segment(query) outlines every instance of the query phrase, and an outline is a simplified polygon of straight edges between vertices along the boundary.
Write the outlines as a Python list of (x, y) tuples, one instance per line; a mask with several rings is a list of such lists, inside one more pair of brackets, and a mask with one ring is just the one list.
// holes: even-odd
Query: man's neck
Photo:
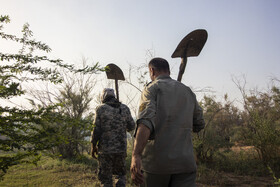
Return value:
[(159, 77), (160, 76), (170, 76), (170, 74), (165, 72), (161, 72), (155, 75), (155, 79)]

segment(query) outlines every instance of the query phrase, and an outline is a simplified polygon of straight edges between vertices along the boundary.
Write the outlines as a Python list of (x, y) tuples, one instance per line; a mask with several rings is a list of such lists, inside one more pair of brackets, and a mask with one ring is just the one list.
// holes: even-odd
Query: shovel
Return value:
[(173, 58), (180, 57), (181, 57), (181, 62), (178, 76), (177, 81), (181, 82), (182, 77), (187, 63), (187, 57), (194, 57), (199, 55), (207, 40), (208, 35), (206, 30), (202, 29), (198, 29), (193, 31), (183, 38), (179, 44), (178, 45), (171, 57)]
[(117, 96), (117, 100), (119, 101), (119, 97), (118, 84), (118, 80), (125, 80), (122, 70), (116, 65), (112, 63), (110, 64), (108, 64), (105, 69), (106, 69), (106, 74), (108, 79), (114, 79), (115, 81), (115, 87)]

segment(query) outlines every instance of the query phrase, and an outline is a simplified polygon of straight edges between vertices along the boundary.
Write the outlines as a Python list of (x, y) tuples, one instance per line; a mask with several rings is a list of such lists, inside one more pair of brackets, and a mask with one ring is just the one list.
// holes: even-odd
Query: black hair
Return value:
[(170, 73), (170, 70), (168, 61), (162, 58), (156, 57), (158, 58), (152, 58), (154, 59), (150, 60), (149, 65), (149, 67), (151, 67), (155, 69), (156, 71), (161, 72), (166, 72)]

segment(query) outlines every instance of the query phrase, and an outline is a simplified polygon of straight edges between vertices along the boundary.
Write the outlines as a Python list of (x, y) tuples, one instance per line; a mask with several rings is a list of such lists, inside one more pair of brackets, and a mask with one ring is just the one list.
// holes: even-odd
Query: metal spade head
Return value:
[(197, 56), (199, 55), (206, 42), (208, 35), (206, 30), (202, 29), (198, 29), (193, 31), (183, 38), (179, 44), (178, 45), (171, 57), (174, 58), (179, 57), (184, 58), (188, 57)]
[(112, 63), (113, 64), (108, 64), (106, 67), (106, 74), (108, 79), (121, 80), (125, 80), (124, 75), (121, 69), (116, 65)]

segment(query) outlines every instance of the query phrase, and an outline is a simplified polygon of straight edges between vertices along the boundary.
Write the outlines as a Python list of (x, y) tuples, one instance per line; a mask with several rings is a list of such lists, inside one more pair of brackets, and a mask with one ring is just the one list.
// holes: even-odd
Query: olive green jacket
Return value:
[(196, 171), (196, 165), (194, 157), (192, 141), (192, 132), (198, 132), (203, 129), (205, 124), (201, 107), (199, 106), (195, 95), (190, 88), (179, 82), (170, 78), (169, 76), (159, 76), (157, 79), (146, 86), (142, 93), (139, 109), (139, 112), (137, 122), (137, 127), (140, 123), (147, 126), (151, 130), (151, 134), (142, 154), (142, 158), (143, 170), (150, 173), (161, 174), (170, 174), (194, 172)]

